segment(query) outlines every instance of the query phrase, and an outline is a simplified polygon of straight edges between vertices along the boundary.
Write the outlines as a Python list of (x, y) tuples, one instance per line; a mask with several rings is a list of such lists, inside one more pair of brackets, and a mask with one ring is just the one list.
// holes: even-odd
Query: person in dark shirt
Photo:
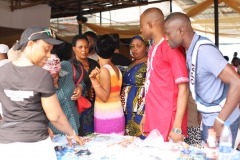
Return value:
[(1, 159), (42, 160), (48, 159), (55, 160), (57, 159), (48, 131), (48, 123), (49, 121), (59, 130), (65, 134), (68, 142), (71, 146), (73, 140), (81, 145), (84, 144), (83, 140), (77, 135), (69, 123), (66, 116), (62, 110), (56, 94), (52, 77), (48, 72), (42, 68), (51, 54), (54, 45), (58, 45), (62, 44), (62, 41), (57, 40), (52, 37), (52, 32), (50, 29), (41, 27), (30, 27), (25, 29), (21, 36), (20, 40), (15, 44), (13, 50), (21, 51), (20, 57), (18, 59), (6, 64), (0, 68), (0, 81), (1, 85), (0, 90), (0, 101), (2, 105), (2, 120), (0, 124), (0, 141)]
[(131, 61), (125, 56), (121, 54), (119, 49), (120, 47), (120, 43), (119, 34), (115, 33), (111, 33), (113, 34), (108, 34), (113, 38), (115, 45), (115, 50), (111, 60), (113, 64), (117, 66), (121, 71), (122, 72), (124, 72), (127, 67), (131, 64)]
[[(76, 78), (78, 79), (81, 76), (77, 76), (83, 74), (83, 78), (84, 84), (85, 82), (86, 88), (84, 89), (83, 96), (86, 98), (91, 102), (92, 106), (86, 110), (81, 113), (80, 118), (80, 124), (79, 135), (82, 136), (93, 133), (94, 131), (94, 121), (93, 117), (94, 113), (94, 91), (92, 87), (91, 81), (89, 77), (89, 75), (94, 68), (99, 67), (99, 65), (95, 60), (88, 58), (89, 48), (89, 42), (86, 36), (84, 35), (77, 35), (73, 37), (72, 42), (72, 47), (74, 54), (74, 56), (68, 61), (70, 62), (74, 65), (78, 73)], [(81, 66), (83, 70), (83, 73), (82, 73)], [(91, 98), (90, 94), (91, 95), (93, 96)]]
[(89, 42), (89, 51), (88, 58), (92, 59), (96, 61), (98, 61), (98, 55), (96, 53), (95, 49), (96, 45), (97, 37), (96, 33), (95, 33), (91, 31), (88, 31), (83, 34), (83, 36), (84, 34), (87, 38)]

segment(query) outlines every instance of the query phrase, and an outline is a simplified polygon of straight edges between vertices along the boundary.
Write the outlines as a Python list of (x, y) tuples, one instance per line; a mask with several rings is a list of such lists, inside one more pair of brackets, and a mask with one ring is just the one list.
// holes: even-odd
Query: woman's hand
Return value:
[(72, 97), (71, 95), (71, 100), (76, 100), (82, 95), (82, 91), (83, 89), (81, 85), (77, 86), (76, 85), (76, 89), (75, 87)]
[(69, 145), (70, 146), (72, 147), (72, 139), (76, 141), (76, 143), (77, 143), (82, 146), (82, 144), (83, 146), (85, 142), (83, 142), (85, 141), (81, 139), (83, 138), (81, 138), (77, 135), (76, 135), (71, 139), (70, 139), (66, 137)]
[(89, 76), (90, 79), (95, 78), (96, 78), (96, 76), (100, 73), (100, 69), (97, 67), (95, 67), (95, 69), (91, 71), (90, 75)]
[(52, 130), (50, 130), (52, 129), (48, 127), (48, 132), (51, 139), (55, 138), (54, 137), (54, 134)]

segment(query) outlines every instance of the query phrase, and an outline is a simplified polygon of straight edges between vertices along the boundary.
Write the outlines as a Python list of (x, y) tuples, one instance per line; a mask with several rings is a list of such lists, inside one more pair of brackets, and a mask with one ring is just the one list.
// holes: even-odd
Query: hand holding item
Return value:
[(95, 67), (94, 71), (93, 69), (89, 76), (90, 79), (95, 78), (96, 78), (96, 76), (100, 73), (100, 69), (97, 67)]
[(83, 90), (82, 86), (76, 86), (76, 87), (71, 98), (71, 100), (77, 100), (82, 94), (82, 90)]
[(215, 120), (213, 127), (213, 128), (216, 133), (217, 140), (218, 142), (220, 137), (224, 124), (223, 123), (225, 122), (222, 123), (217, 120)]

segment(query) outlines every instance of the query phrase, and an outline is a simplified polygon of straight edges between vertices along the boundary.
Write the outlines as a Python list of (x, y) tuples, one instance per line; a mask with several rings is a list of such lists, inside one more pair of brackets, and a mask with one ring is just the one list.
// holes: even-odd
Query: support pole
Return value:
[(215, 26), (214, 24), (215, 28), (215, 44), (218, 48), (219, 46), (219, 23), (218, 8), (218, 0), (214, 0), (214, 22)]
[(172, 13), (172, 0), (170, 0), (170, 13)]
[[(81, 9), (82, 9), (80, 0), (78, 0), (78, 16), (81, 21), (82, 19), (82, 14)], [(82, 24), (78, 23), (79, 33), (79, 35), (82, 35)]]

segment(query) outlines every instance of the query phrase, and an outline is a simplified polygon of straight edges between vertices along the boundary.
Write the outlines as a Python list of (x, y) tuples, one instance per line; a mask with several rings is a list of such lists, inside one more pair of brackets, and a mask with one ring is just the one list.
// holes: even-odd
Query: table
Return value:
[(178, 144), (174, 143), (167, 142), (163, 142), (163, 139), (158, 137), (150, 138), (143, 140), (137, 137), (125, 136), (114, 134), (108, 134), (110, 135), (102, 134), (92, 134), (83, 138), (87, 141), (84, 146), (80, 146), (75, 144), (73, 147), (69, 147), (66, 140), (65, 136), (57, 135), (53, 140), (58, 160), (120, 160), (136, 159), (141, 160), (174, 160), (193, 159), (204, 160), (204, 154), (202, 150), (196, 147), (190, 146), (183, 142)]

